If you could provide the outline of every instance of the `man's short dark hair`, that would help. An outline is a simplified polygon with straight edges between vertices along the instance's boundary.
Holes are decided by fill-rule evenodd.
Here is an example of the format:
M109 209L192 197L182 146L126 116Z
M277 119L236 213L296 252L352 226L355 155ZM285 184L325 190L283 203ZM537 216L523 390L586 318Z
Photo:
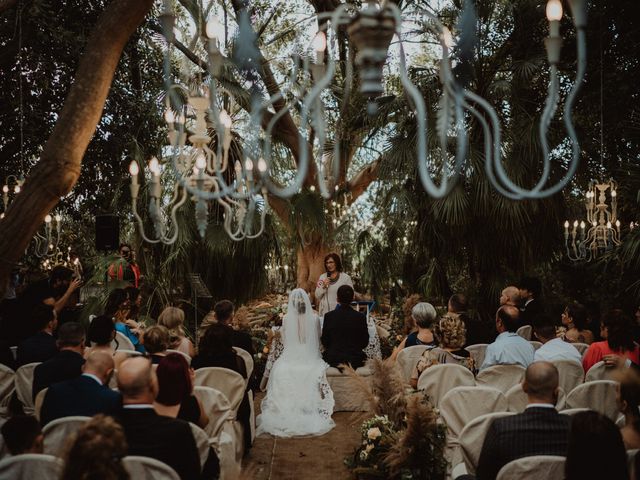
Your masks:
M449 299L449 303L454 313L458 313L465 312L468 308L468 303L467 299L465 295L460 293L452 295Z
M519 326L519 310L515 307L508 306L504 306L499 308L497 312L497 317L501 320L503 325L506 330L510 332L516 332Z
M52 284L59 280L66 281L70 281L73 275L74 271L62 265L58 265L52 269L50 276L50 280L51 284Z
M233 303L228 300L221 300L214 305L214 311L218 322L225 322L231 318L233 314L235 308Z
M32 448L36 439L42 432L38 421L35 417L24 415L18 415L8 419L1 428L1 432L6 446L9 451L12 455L19 455L27 452Z
M31 320L35 328L39 331L44 330L48 325L55 317L54 309L52 305L43 304L39 304L34 306L31 315Z
M548 315L540 314L533 319L533 327L536 334L539 338L546 339L552 339L556 337L556 333L555 322Z
M576 302L572 302L567 307L567 314L571 319L575 327L579 330L583 330L587 328L588 312L585 306Z
M78 347L85 339L85 331L82 325L77 322L67 322L60 326L58 330L58 336L57 343L59 348L68 347Z
M337 297L338 303L343 304L349 304L353 301L354 297L354 291L352 287L348 285L343 285L338 288L337 293Z
M541 294L542 288L542 283L538 278L525 276L521 280L518 286L520 289L527 290L532 294L535 299Z

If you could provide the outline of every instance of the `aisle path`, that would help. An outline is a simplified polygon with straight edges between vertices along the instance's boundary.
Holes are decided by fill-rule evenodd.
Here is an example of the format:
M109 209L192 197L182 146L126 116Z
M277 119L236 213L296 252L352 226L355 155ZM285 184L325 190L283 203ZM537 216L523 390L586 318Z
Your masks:
M360 441L359 429L361 424L369 415L365 413L359 413L340 412L333 415L336 426L332 431L320 437L315 437L288 439L265 436L256 438L254 445L243 463L243 469L249 474L248 478L255 480L282 480L303 478L317 480L340 480L350 478L349 471L344 465L344 459L347 455L351 454Z

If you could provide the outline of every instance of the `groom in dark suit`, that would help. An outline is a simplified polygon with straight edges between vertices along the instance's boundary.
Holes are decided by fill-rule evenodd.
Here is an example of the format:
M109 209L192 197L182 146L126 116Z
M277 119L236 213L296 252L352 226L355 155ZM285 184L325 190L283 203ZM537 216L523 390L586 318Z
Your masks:
M324 349L323 359L333 367L343 364L350 364L354 369L363 366L366 356L363 350L368 344L369 337L365 315L354 310L350 305L354 298L354 289L348 285L344 285L338 288L337 295L338 305L336 309L325 314L321 339Z

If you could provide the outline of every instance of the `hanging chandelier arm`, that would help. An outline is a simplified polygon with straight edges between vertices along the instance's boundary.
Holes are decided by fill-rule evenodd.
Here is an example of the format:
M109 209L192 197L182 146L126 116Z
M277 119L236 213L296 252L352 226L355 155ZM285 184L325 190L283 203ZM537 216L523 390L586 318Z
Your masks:
M556 111L559 98L559 83L557 67L554 63L550 68L550 76L547 96L544 110L540 120L539 129L539 136L542 150L543 162L543 171L540 179L533 190L541 189L546 183L550 173L551 167L550 150L548 140L548 132L551 121Z

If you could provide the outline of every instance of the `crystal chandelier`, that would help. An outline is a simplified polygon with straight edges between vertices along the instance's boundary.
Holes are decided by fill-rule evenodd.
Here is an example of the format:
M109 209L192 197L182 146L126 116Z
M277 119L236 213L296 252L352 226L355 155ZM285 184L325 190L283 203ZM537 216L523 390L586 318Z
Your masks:
M620 244L620 229L621 223L617 217L617 183L612 178L608 182L598 183L592 180L586 193L586 222L575 220L572 225L567 219L564 224L565 245L568 258L573 261L589 261L601 254L614 248ZM607 204L607 191L609 191L609 204Z
M477 121L484 134L485 173L497 192L511 199L543 198L561 191L572 178L578 166L580 149L572 118L572 111L586 68L586 0L569 0L576 34L577 56L576 74L564 102L563 121L572 152L565 175L558 181L549 186L552 167L548 131L560 100L558 65L562 43L560 24L563 14L561 0L548 0L546 12L549 23L549 35L545 40L549 69L549 88L539 128L542 148L542 175L532 188L525 188L510 180L502 161L501 125L495 109L483 98L460 85L452 70L453 35L431 10L416 7L406 19L437 40L443 53L439 61L439 78L442 85L441 105L448 105L436 127L437 147L430 150L426 105L422 93L410 78L403 43L403 18L400 10L392 1L367 1L361 10L350 4L340 4L333 12L318 14L317 21L322 27L310 46L316 57L294 58L289 78L279 94L265 99L255 94L244 107L249 117L241 127L242 148L233 163L229 162L232 122L229 113L220 106L229 104L230 95L218 80L224 62L233 62L242 69L241 61L225 57L220 45L222 26L215 17L206 22L206 36L198 39L205 42L208 55L209 83L184 104L176 93L181 89L171 81L171 48L174 42L175 19L170 2L166 0L160 18L168 47L165 51L165 79L167 94L166 120L169 127L169 146L162 162L151 159L148 214L155 232L146 235L138 209L140 167L133 161L130 168L132 208L143 238L149 242L174 243L178 236L175 212L190 198L194 204L198 231L204 238L212 209L217 205L223 212L225 232L234 240L258 237L264 230L269 196L288 198L301 191L311 167L315 168L320 195L336 209L342 144L340 118L332 127L321 99L335 80L339 31L346 31L356 54L346 65L342 105L346 105L353 93L348 90L356 67L360 81L360 94L367 99L367 113L376 113L377 99L384 91L383 72L392 38L397 37L399 67L397 72L417 123L417 146L418 172L422 185L431 197L441 198L448 194L464 167L467 156L469 121ZM274 173L273 136L280 118L297 107L298 101L300 106L296 111L299 144L296 170L284 181ZM247 56L254 61L261 56L253 44L253 31L246 13L238 17L240 37L236 44L251 51ZM161 185L161 162L172 177L166 196ZM475 15L470 1L462 15ZM451 133L455 133L455 150L450 152Z

